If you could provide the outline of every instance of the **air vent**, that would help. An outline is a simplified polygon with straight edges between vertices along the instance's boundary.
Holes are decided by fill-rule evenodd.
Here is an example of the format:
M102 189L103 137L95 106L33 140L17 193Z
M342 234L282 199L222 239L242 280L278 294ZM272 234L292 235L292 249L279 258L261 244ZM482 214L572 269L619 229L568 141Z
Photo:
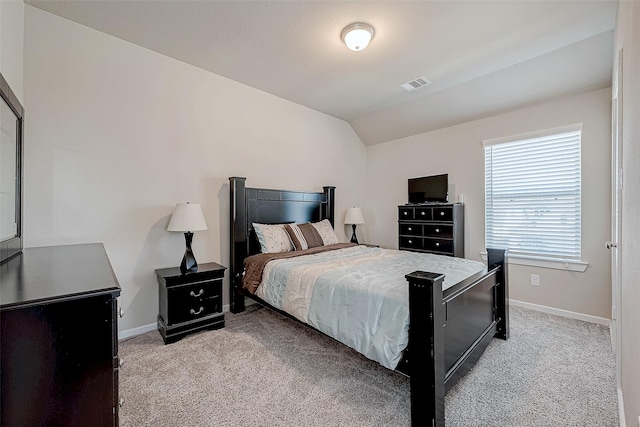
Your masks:
M409 92L428 85L432 83L431 82L423 76L422 76L401 85L400 86L405 90Z

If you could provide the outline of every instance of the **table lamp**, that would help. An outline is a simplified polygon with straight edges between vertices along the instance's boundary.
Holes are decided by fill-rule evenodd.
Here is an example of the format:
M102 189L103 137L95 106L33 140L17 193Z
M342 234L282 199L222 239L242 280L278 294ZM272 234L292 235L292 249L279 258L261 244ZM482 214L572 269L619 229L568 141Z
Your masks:
M358 207L353 207L348 209L345 219L345 224L351 224L353 232L350 242L358 244L356 233L356 226L360 224L364 224L365 223L363 215L361 209Z
M170 221L167 230L172 231L184 232L186 244L186 250L180 266L181 273L185 274L189 272L197 272L198 266L191 247L192 240L194 231L208 230L200 204L192 203L186 203L177 203Z

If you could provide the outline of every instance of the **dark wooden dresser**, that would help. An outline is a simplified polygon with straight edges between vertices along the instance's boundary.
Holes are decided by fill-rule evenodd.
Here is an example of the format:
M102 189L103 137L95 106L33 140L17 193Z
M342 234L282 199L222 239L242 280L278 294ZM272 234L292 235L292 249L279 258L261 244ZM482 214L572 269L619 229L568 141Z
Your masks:
M402 205L398 207L399 249L460 257L464 257L464 203L454 204L434 204Z
M26 249L0 266L0 426L118 426L118 385L117 298L121 291L102 243Z

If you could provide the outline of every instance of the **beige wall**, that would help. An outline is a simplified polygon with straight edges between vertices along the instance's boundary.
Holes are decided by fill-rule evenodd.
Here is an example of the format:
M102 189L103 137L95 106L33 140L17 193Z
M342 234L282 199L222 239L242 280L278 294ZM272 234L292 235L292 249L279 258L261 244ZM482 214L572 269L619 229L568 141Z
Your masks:
M120 330L156 323L158 300L154 269L178 265L184 252L184 235L165 231L175 202L201 202L209 230L195 233L193 247L198 263L213 261L229 265L229 207L228 176L247 176L247 186L321 191L323 185L336 185L336 230L344 241L342 220L348 206L362 203L366 174L366 149L347 123L90 29L26 5L25 12L25 100L29 114L25 134L25 247L103 241L123 290L121 302L127 313L120 323Z
M368 147L367 201L365 207L366 224L364 228L368 240L386 247L397 248L397 205L406 203L406 178L444 173L449 173L450 189L450 200L456 200L462 193L465 204L465 239L466 257L480 260L480 252L484 250L484 161L483 140L514 135L576 123L583 123L582 144L582 181L583 189L582 258L590 264L584 273L516 265L510 265L510 297L515 300L610 319L611 299L609 254L604 245L610 233L610 89L605 89L451 127ZM530 286L531 273L540 275L541 286Z
M640 1L620 1L619 5L616 30L616 52L623 48L622 121L623 165L622 216L621 233L623 241L619 242L622 268L621 282L621 305L619 319L621 342L619 362L621 386L624 405L624 415L627 427L636 426L640 421L640 375L637 370L640 358L640 223L638 212L640 212L640 120L640 83L638 79L640 75Z
M24 4L22 0L0 0L0 71L21 103L24 104L23 81L23 51L24 29Z

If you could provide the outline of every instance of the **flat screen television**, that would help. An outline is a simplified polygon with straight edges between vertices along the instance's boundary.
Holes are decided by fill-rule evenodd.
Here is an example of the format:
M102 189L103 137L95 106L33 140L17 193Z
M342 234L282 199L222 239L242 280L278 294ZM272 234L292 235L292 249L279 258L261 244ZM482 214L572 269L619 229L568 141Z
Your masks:
M448 199L448 174L438 175L408 179L408 202L411 204L415 204L431 202L446 203Z

